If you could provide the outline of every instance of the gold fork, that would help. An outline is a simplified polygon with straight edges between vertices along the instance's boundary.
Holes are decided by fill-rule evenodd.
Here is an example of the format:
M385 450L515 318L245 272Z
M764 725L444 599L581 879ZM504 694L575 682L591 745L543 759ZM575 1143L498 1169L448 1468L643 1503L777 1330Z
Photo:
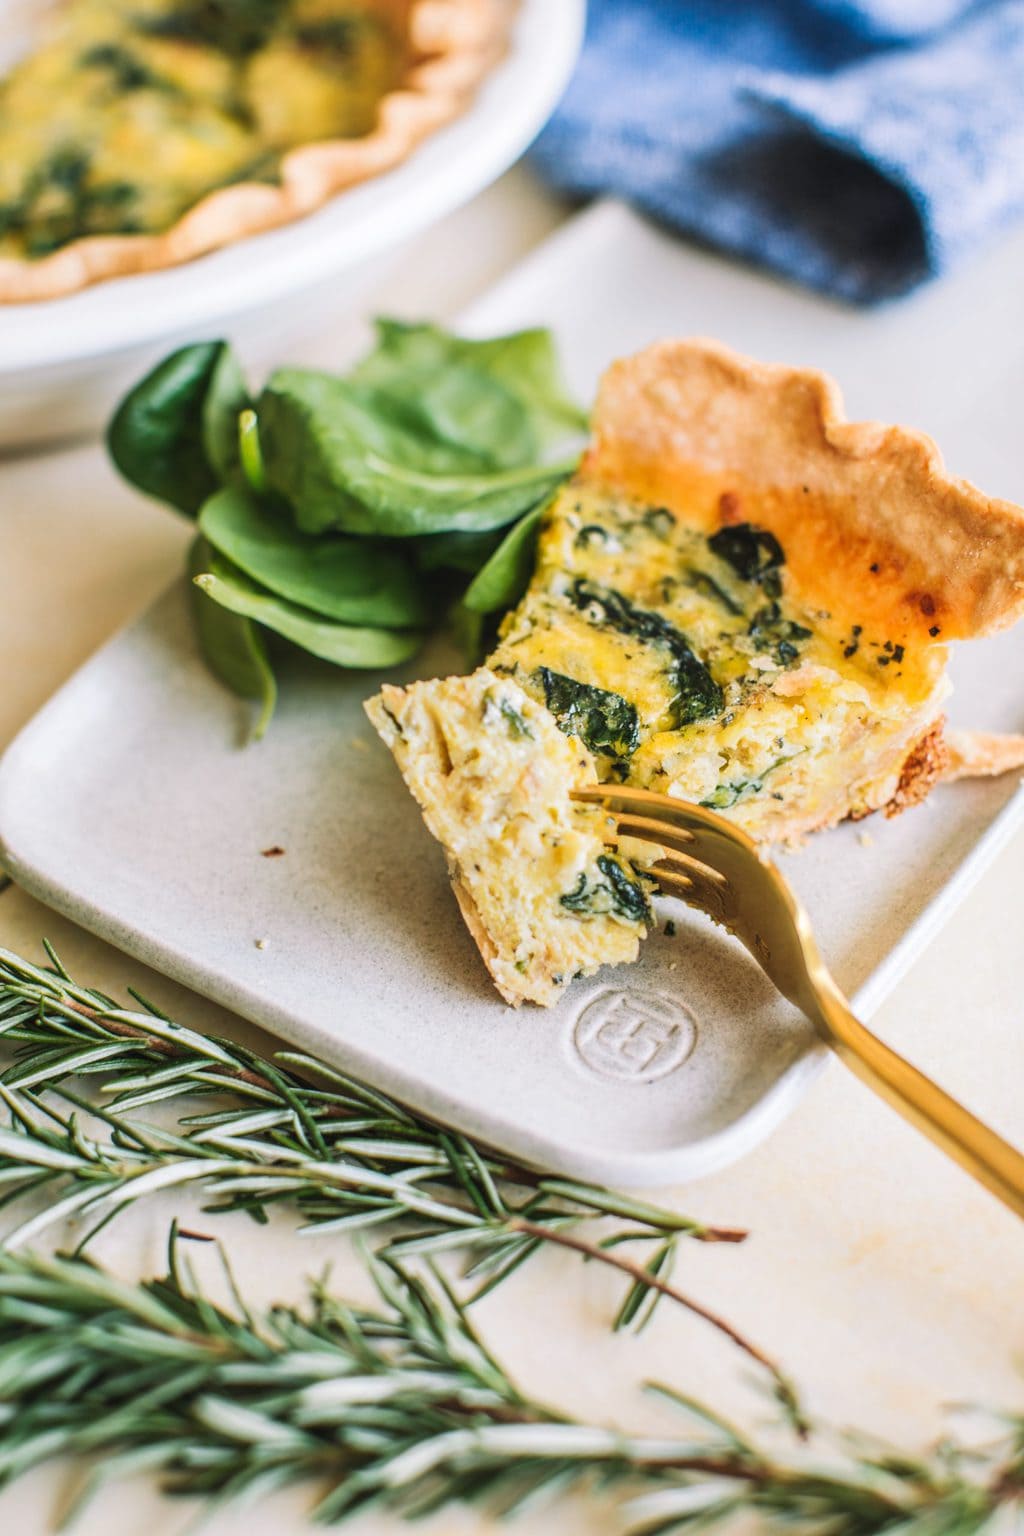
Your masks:
M1024 1218L1024 1156L870 1032L855 1016L820 956L806 913L777 867L746 833L712 811L648 791L607 786L574 792L574 799L603 805L615 818L615 838L633 838L659 845L668 854L650 868L662 891L706 913L741 941L781 993L807 1016L822 1038L851 1070L1007 1205Z

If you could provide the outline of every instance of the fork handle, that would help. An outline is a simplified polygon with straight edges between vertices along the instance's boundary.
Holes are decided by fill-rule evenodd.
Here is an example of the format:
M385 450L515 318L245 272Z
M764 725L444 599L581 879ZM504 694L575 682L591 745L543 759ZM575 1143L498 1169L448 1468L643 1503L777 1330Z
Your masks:
M836 1053L853 1072L1019 1216L1024 1218L1024 1156L869 1031L854 1015L836 984L819 976L814 983L816 1008L812 1017Z

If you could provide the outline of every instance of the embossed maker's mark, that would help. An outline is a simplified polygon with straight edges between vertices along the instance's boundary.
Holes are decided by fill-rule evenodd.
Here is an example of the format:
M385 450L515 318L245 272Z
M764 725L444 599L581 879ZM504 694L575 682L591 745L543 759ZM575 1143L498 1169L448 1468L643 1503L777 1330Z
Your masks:
M696 1045L697 1021L691 1011L676 999L655 992L608 989L591 998L577 1017L571 1037L575 1053L584 1066L599 1076L634 1082L648 1082L663 1077L684 1063Z

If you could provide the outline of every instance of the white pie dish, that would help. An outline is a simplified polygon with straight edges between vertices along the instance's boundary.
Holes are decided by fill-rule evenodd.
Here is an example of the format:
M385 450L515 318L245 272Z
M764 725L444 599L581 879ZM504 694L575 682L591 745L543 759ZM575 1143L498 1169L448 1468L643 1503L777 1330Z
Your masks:
M179 267L107 281L57 300L0 306L0 449L20 448L101 429L120 393L177 343L209 336L228 336L257 375L299 338L321 332L333 317L356 308L365 289L379 282L381 259L493 181L521 154L550 114L573 68L582 35L584 0L519 0L508 56L488 75L468 113L431 137L398 168L341 193L320 211L279 229L244 240ZM8 60L40 0L16 0L4 11L0 69Z

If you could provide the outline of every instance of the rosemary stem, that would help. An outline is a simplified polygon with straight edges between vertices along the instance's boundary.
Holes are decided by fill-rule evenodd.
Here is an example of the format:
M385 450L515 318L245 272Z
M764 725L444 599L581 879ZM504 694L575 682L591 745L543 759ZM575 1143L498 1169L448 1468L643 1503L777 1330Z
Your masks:
M659 1293L707 1322L770 1374L779 1388L789 1389L789 1384L775 1361L723 1317L687 1295L638 1262L611 1251L563 1229L541 1226L524 1219L515 1219L509 1223L511 1229L538 1240L566 1248L630 1276L635 1281Z

